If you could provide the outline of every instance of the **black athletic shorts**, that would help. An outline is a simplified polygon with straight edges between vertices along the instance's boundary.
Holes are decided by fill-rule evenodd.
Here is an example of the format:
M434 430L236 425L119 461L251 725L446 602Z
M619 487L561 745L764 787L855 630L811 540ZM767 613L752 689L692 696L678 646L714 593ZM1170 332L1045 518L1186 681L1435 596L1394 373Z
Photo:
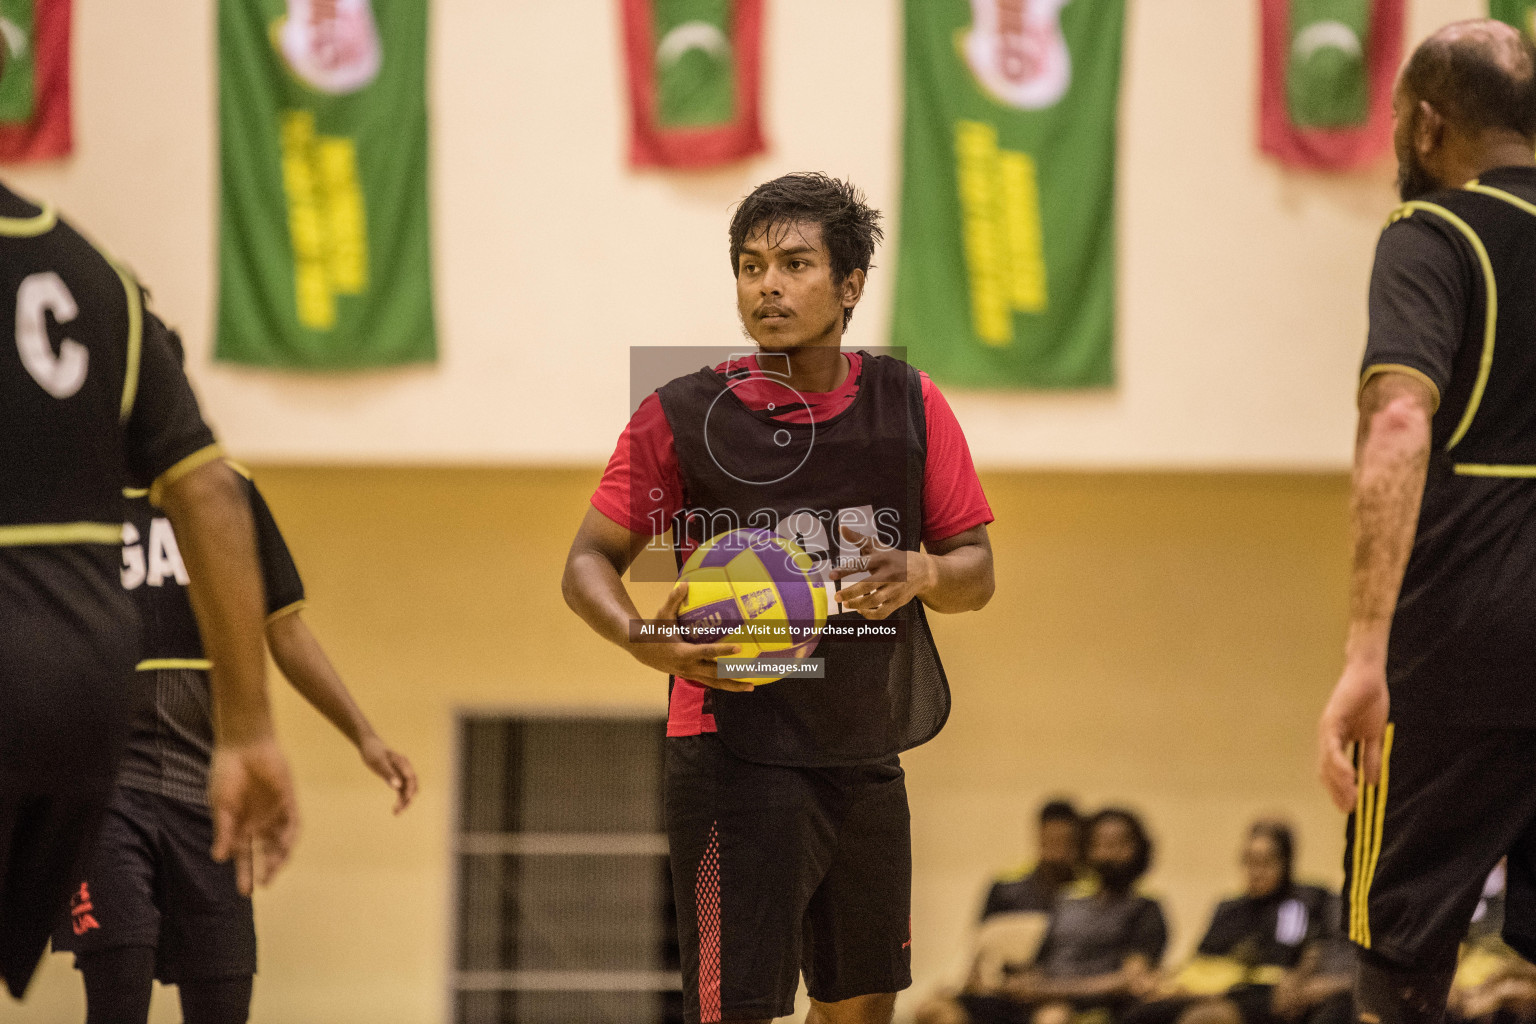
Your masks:
M686 1019L691 1023L791 1015L802 969L811 997L825 1003L910 987L910 823L903 772L898 760L847 768L803 768L763 765L735 758L714 733L666 740L666 820L678 916Z
M108 786L87 787L65 794L19 792L17 787L0 782L0 971L11 994L19 999L26 990L61 911L67 906L70 890L84 862L107 800Z
M233 862L218 863L211 860L212 822L206 809L137 789L119 787L112 795L96 844L76 882L67 917L57 922L53 948L83 954L133 945L157 949L155 977L166 983L250 975L256 972L256 942L251 899L239 893Z
M1382 772L1378 784L1364 787L1349 822L1345 858L1346 926L1350 940L1404 969L1447 969L1455 965L1458 945L1465 935L1488 874L1503 855L1508 855L1508 888L1504 938L1527 959L1536 957L1536 730L1445 727L1414 722L1389 724L1385 740Z

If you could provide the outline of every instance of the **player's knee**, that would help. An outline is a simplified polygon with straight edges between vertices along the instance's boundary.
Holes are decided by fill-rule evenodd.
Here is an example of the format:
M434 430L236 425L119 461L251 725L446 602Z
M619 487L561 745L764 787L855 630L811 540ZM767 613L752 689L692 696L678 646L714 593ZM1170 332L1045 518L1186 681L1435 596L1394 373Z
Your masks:
M1357 1015L1361 1024L1440 1024L1444 1016L1447 998L1454 973L1454 951L1444 964L1428 966L1404 967L1364 950L1359 959L1355 992Z
M806 1019L808 1024L890 1024L893 1018L896 997L895 993L878 993L854 997L836 1002L820 1002L812 999L811 1010Z
M963 1006L956 1000L946 996L935 996L919 1005L913 1016L914 1024L970 1024L970 1019Z
M1228 999L1210 999L1198 1002L1188 1008L1177 1019L1176 1024L1243 1024L1240 1009Z
M1071 1006L1065 1003L1056 1002L1043 1004L1035 1012L1032 1018L1032 1024L1070 1024L1073 1014Z

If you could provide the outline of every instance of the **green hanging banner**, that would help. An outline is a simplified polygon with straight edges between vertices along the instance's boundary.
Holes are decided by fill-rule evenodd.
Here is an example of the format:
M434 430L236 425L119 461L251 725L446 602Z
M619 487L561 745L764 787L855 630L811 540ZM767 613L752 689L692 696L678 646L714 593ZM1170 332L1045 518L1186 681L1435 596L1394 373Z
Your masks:
M365 0L219 0L221 173L220 279L215 356L224 361L299 369L336 370L432 361L436 356L430 260L425 83L427 0L392 0L377 7Z
M1490 17L1503 21L1519 29L1531 38L1536 39L1536 0L1489 0L1489 11Z
M893 341L936 380L970 386L1056 388L1108 386L1114 381L1116 242L1115 211L1116 127L1125 0L907 0L904 175Z
M1363 126L1369 118L1371 74L1364 41L1371 39L1372 0L1290 0L1289 34L1285 75L1287 111L1291 122L1301 128L1353 128Z
M33 0L0 0L0 41L6 48L4 74L0 76L0 124L22 123L30 120L34 112L35 77L35 55L34 36L35 6Z
M73 0L0 0L0 43L5 49L5 68L0 80L0 164L50 159L66 156L72 151L70 44Z

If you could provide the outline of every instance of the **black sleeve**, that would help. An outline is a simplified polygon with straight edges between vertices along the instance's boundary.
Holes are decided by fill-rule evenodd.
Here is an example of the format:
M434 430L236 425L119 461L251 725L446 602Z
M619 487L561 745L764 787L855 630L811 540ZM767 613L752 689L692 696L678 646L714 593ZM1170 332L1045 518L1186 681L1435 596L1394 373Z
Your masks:
M269 617L290 609L295 610L305 599L303 584L292 556L267 504L254 483L246 479L254 522Z
M1404 367L1423 375L1442 394L1446 391L1475 289L1473 267L1462 243L1450 233L1454 230L1430 212L1419 211L1388 226L1379 238L1369 291L1369 333L1362 369L1362 382L1380 367Z
M989 917L1006 909L1003 899L1003 883L994 883L988 890L979 918L983 921Z
M1308 914L1307 927L1303 942L1303 946L1310 946L1329 939L1338 929L1338 918L1337 909L1333 902L1335 895L1327 890L1309 885L1297 886L1298 894Z
M1038 967L1047 963L1053 951L1055 932L1055 918L1053 914L1048 920L1045 934L1036 952L1034 964Z
M1226 956L1241 937L1233 932L1232 917L1233 902L1224 900L1217 906L1207 931L1199 945L1197 952L1205 956Z
M1168 936L1166 924L1159 902L1146 898L1141 909L1133 918L1127 940L1126 957L1139 954L1147 958L1150 964L1155 967L1160 965L1166 948Z
M149 486L184 463L189 470L217 453L215 436L202 419L198 404L181 366L179 341L157 316L145 309L143 317L138 384L125 432L126 458L133 485Z
M1344 906L1341 894L1330 893L1324 907L1323 919L1318 938L1321 952L1318 974L1326 976L1340 976L1353 974L1355 969L1355 947L1348 939L1343 924Z

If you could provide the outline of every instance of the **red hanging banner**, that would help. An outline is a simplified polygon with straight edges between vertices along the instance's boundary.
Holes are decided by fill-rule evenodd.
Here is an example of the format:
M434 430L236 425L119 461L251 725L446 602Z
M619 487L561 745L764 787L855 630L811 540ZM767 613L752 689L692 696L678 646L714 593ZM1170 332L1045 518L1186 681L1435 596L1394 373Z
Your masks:
M727 163L762 152L766 147L760 125L760 91L762 0L621 0L629 90L631 132L629 159L634 167L704 168Z
M1405 0L1261 0L1260 149L1286 165L1319 170L1346 170L1368 165L1390 151L1392 134L1392 92L1402 58Z
M71 0L31 0L29 25L10 19L0 19L0 36L7 51L6 68L0 79L0 88L5 94L0 103L0 162L20 162L59 158L72 152L70 60Z

